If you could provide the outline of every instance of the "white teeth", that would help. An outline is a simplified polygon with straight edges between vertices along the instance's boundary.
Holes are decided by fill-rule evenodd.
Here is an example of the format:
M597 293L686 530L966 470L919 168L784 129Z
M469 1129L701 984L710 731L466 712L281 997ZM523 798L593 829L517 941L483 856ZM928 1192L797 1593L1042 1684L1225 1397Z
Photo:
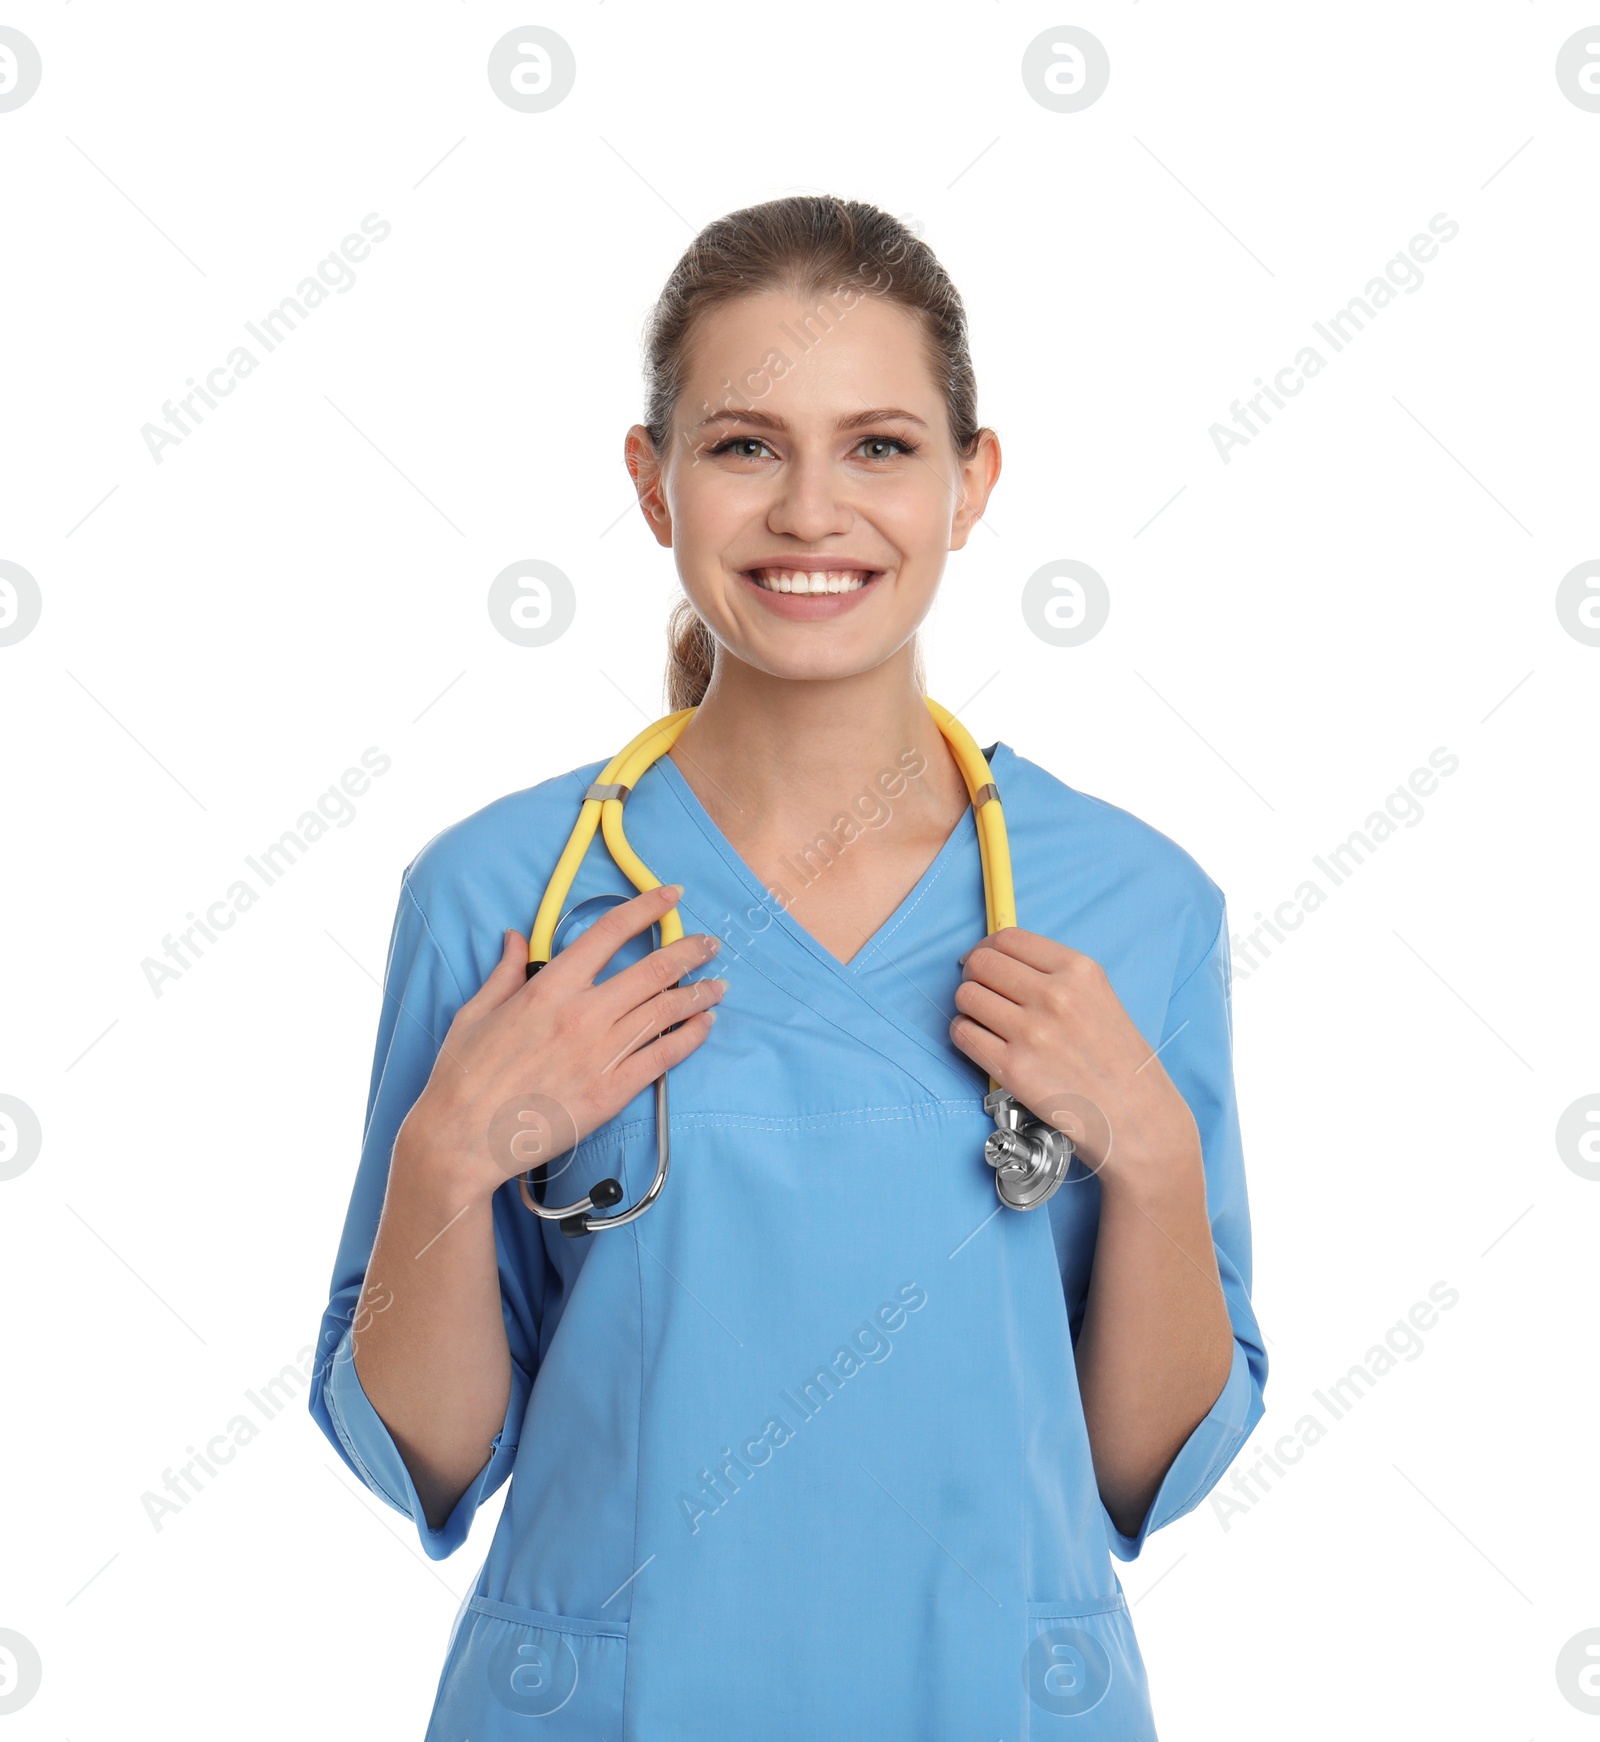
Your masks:
M775 569L752 570L756 582L769 590L787 593L845 593L857 590L866 584L869 576L857 570L823 571L810 572Z

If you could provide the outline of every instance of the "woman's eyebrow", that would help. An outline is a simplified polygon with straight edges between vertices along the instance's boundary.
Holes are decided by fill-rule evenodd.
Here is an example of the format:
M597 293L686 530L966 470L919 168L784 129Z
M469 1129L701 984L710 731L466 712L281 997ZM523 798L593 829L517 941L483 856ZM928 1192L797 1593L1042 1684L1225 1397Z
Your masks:
M740 423L786 432L790 427L786 420L775 414L755 409L742 410L727 408L713 413L691 428L698 430L720 423ZM925 421L907 411L896 408L873 408L838 419L837 427L844 431L892 420L907 422L926 429Z

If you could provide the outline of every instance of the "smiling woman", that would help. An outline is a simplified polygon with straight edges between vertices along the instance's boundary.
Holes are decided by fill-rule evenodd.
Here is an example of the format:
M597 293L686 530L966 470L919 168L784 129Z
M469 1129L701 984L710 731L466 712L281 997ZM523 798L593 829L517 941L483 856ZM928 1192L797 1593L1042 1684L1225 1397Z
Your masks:
M1081 794L999 739L984 749L927 693L916 634L1000 476L999 438L979 423L963 305L934 254L891 215L861 201L796 196L730 214L698 235L670 274L648 329L646 414L623 442L643 519L678 571L664 717L623 750L509 795L433 835L401 878L359 1170L325 1310L311 1410L353 1474L410 1519L430 1557L457 1550L484 1498L511 1478L492 1544L449 1637L427 1737L569 1739L1080 1737L1081 1742L1147 1742L1156 1735L1139 1648L1114 1565L1209 1494L1262 1413L1267 1358L1250 1303L1250 1233L1233 1072L1224 896L1183 848L1122 809ZM886 810L796 888L793 867L888 770L907 770ZM894 1331L915 1307L915 1333L849 1347L840 1332L873 1316ZM720 947L746 971L705 978ZM357 1320L364 1287L389 1304Z
M731 466L777 462L777 451L761 437L794 435L782 412L760 402L781 394L781 386L821 388L825 352L832 350L831 384L843 403L836 430L869 469L887 471L904 462L927 461L922 449L934 430L901 402L876 409L865 401L849 362L860 360L890 324L901 351L923 352L930 367L918 372L915 398L944 397L935 425L948 430L952 447L965 456L989 436L983 497L999 475L999 444L976 423L976 391L959 297L928 249L894 220L863 207L832 229L809 221L803 202L779 201L750 213L734 213L686 255L658 300L649 338L650 387L646 423L630 434L628 459L636 479L670 449L675 429L695 464L727 458ZM715 638L685 577L686 596L675 608L671 628L670 700L675 708L701 700L711 676ZM760 359L742 372L736 368L696 399L690 334L712 309L743 312L742 330L730 335L736 353ZM792 552L781 555L790 576L846 559L832 554L801 560ZM752 262L764 262L772 287L762 298L749 297ZM886 572L864 559L848 563L851 572L877 581ZM925 688L925 671L918 651L911 672L917 689ZM962 526L946 549L960 548L968 529ZM703 414L697 419L682 405L686 397ZM735 377L745 390L732 397ZM772 590L793 593L793 582ZM882 301L897 291L903 301Z

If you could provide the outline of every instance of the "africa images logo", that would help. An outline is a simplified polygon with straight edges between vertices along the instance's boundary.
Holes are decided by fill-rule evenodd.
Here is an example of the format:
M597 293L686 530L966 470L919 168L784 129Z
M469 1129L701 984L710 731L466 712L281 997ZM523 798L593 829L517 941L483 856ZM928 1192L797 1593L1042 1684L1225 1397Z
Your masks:
M719 1482L736 1494L742 1490L734 1471L750 1481L755 1469L769 1463L775 1451L794 1440L801 1425L813 1419L850 1379L888 1358L894 1348L887 1333L899 1331L907 1322L906 1313L918 1311L927 1302L927 1292L914 1283L904 1283L897 1290L897 1302L884 1302L852 1332L831 1358L797 1384L798 1397L788 1390L779 1391L779 1398L796 1419L794 1423L775 1409L758 1432L734 1446L724 1446L714 1468L700 1469L698 1494L678 1493L677 1504L691 1534L698 1534L701 1518L717 1514L732 1499Z
M1371 278L1361 292L1323 321L1312 322L1314 331L1332 353L1338 353L1402 292L1413 295L1427 279L1421 267L1438 256L1440 242L1450 242L1460 233L1457 221L1441 211L1429 219L1428 234L1413 235L1407 247L1386 262L1382 275ZM1255 378L1256 393L1245 402L1237 398L1229 409L1234 428L1214 422L1208 431L1223 465L1230 463L1232 447L1241 447L1263 432L1252 418L1264 425L1273 422L1265 400L1280 410L1327 366L1328 359L1315 344L1307 343L1273 377L1270 385L1261 376Z

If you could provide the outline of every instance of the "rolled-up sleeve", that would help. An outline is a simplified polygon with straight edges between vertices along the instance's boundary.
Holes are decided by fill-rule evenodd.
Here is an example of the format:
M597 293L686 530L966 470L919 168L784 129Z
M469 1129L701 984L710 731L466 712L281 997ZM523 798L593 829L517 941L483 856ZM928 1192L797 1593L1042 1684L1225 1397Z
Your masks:
M396 1134L427 1081L452 1019L466 999L411 887L403 877L389 948L361 1154L318 1339L309 1402L310 1412L349 1470L381 1499L413 1520L426 1555L441 1560L462 1544L479 1506L505 1482L514 1464L521 1427L536 1373L542 1271L529 1258L525 1229L506 1226L513 1205L505 1190L496 1193L493 1210L504 1323L511 1357L511 1393L504 1422L492 1441L486 1462L439 1529L431 1528L409 1471L388 1428L364 1391L352 1356L352 1338L388 1303L380 1291L363 1298L366 1269L374 1245Z
M1191 1511L1210 1493L1262 1417L1268 1360L1251 1302L1251 1233L1233 1065L1232 978L1225 902L1214 939L1202 960L1177 985L1169 999L1161 1036L1160 1059L1194 1115L1202 1147L1208 1210L1219 1274L1233 1331L1232 1365L1221 1392L1174 1457L1134 1536L1120 1532L1101 1501L1111 1551L1125 1562L1136 1558L1150 1533Z

